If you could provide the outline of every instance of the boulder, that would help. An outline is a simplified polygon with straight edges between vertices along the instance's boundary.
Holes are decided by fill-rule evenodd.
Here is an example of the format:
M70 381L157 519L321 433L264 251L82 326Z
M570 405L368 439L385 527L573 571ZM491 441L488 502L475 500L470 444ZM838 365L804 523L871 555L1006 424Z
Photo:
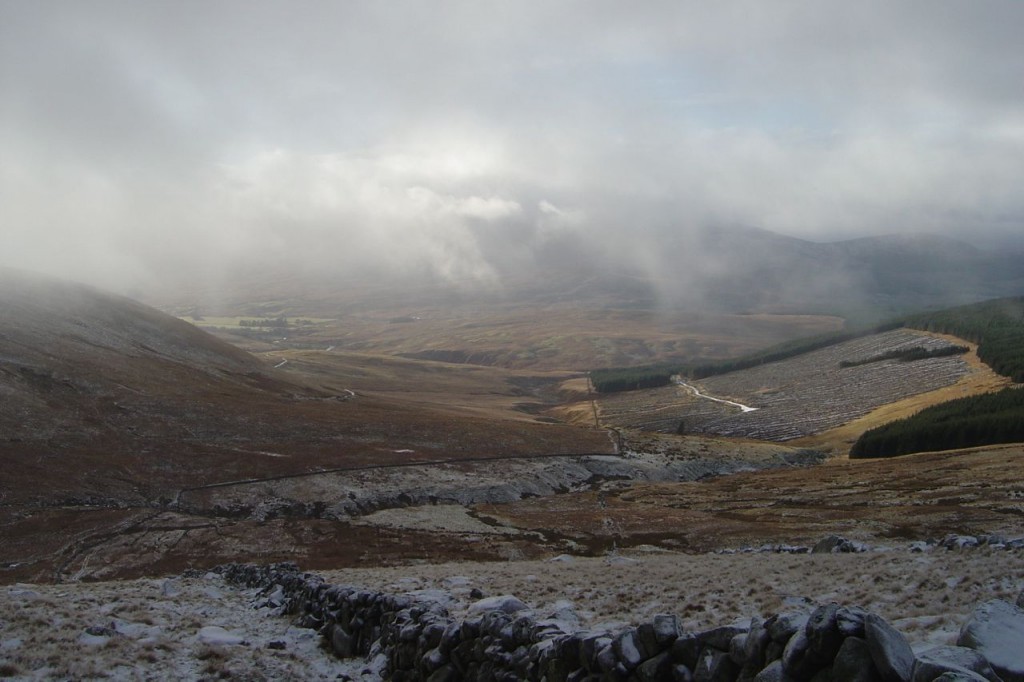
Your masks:
M671 654L674 661L683 665L692 670L696 667L697 663L702 647L700 640L693 634L688 633L681 636L674 641L671 647Z
M427 682L456 682L461 678L456 668L452 664L447 664L435 670L427 679Z
M674 664L670 670L670 679L674 682L693 682L693 675L691 671L687 666L680 664Z
M837 604L829 604L815 609L808 620L805 629L809 644L807 655L813 658L814 666L823 667L833 660L842 642L842 636L839 631L838 618L840 608Z
M808 619L808 615L804 613L782 613L771 617L766 621L765 626L772 640L784 646L795 633L803 628Z
M835 658L832 669L832 679L836 682L880 682L881 678L874 665L867 642L863 639L856 637L848 637L843 642Z
M214 645L238 645L244 643L244 639L241 635L226 630L222 627L218 626L208 626L201 628L198 634L199 641L205 644Z
M786 673L797 680L810 680L821 670L831 665L842 643L842 638L839 632L837 618L839 607L835 603L817 608L810 616L805 626L791 637L784 651L782 659Z
M528 609L529 607L516 597L511 595L501 595L499 596L489 597L478 600L469 606L468 613L474 615L479 615L487 612L498 611L507 614L514 614Z
M814 671L807 671L803 661L809 646L809 642L805 630L801 629L792 635L786 645L781 658L782 666L786 674L798 680L809 680Z
M654 625L651 623L644 623L636 628L636 640L641 656L644 660L652 658L668 648L668 645L662 645L659 641Z
M729 625L715 628L697 634L697 637L703 645L712 647L720 651L728 652L732 641L735 636L740 634L745 635L749 630L748 625Z
M852 541L837 535L831 535L817 542L811 550L811 554L845 553L864 552L867 548L863 543Z
M671 677L673 665L669 652L665 651L650 659L641 664L634 673L636 678L642 682L656 682L667 679Z
M876 668L885 682L908 682L912 676L915 657L911 648L905 637L886 621L876 614L867 614L864 619L865 638Z
M634 630L627 630L619 635L613 642L614 651L618 660L629 670L633 670L643 662L644 658L640 651L640 646L638 641L637 632Z
M792 682L792 678L788 676L784 670L783 665L781 660L776 660L763 669L754 679L755 682Z
M768 631L763 622L758 618L753 618L751 622L749 631L745 637L743 647L743 657L746 666L752 667L758 669L762 668L765 663L765 656L768 644L772 641Z
M332 626L330 639L332 648L336 656L340 658L349 658L355 655L355 643L352 637L340 626L336 624Z
M1024 682L1024 610L1011 603L1000 600L992 600L979 605L962 628L956 645L974 649L987 659L996 673L1006 682Z
M941 646L926 651L918 655L912 677L912 682L930 682L946 672L972 673L980 675L991 682L999 682L1000 678L996 675L988 661L978 652L970 648L955 646Z
M946 672L935 678L932 682L982 682L985 678L974 673L968 672Z
M681 635L681 629L677 617L673 615L658 614L654 616L652 623L654 633L657 643L661 646L667 648Z
M729 654L711 647L707 647L702 651L693 676L695 682L733 682L736 678L740 669L730 658Z
M855 637L864 638L865 634L864 625L864 620L867 613L864 609L853 606L843 606L838 609L837 614L837 627L842 637Z

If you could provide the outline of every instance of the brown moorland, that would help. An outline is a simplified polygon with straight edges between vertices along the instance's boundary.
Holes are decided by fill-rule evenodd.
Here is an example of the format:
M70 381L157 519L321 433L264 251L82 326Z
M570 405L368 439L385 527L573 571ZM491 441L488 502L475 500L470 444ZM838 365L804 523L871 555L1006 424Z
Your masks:
M816 467L738 473L697 482L665 483L640 483L522 501L506 505L479 505L476 514L519 530L555 533L599 549L650 544L693 553L777 543L811 544L832 533L872 543L940 538L949 533L968 534L1001 533L1018 537L1024 506L1024 446L1008 445L947 452L918 454L883 460L831 459Z
M613 439L595 424L585 379L572 370L625 358L636 361L678 352L679 345L650 346L648 339L685 328L695 338L694 354L728 354L834 326L834 317L660 314L555 301L532 328L527 303L479 307L475 320L446 318L411 334L420 321L389 306L353 308L348 317L329 318L313 307L304 313L314 320L298 337L232 334L260 353L256 357L184 323L123 298L20 274L5 273L0 303L0 418L5 476L0 486L0 581L89 579L159 574L234 560L297 560L306 567L406 564L423 561L519 559L563 553L600 554L614 548L645 545L699 552L748 544L811 542L832 531L866 539L936 536L951 532L1010 531L1021 512L1013 482L1021 479L1015 446L872 462L833 460L820 467L789 466L686 483L616 481L614 475L512 503L420 504L395 487L393 499L357 518L324 516L336 492L331 474L386 466L422 487L483 471L479 463L613 451ZM807 464L799 449L748 441L625 431L622 463L629 464L632 450L661 452L670 460L731 461L730 467L760 468L768 460ZM514 360L501 349L528 347L545 337L555 352ZM231 499L259 499L261 495L286 505L269 510L231 504ZM279 308L260 306L251 314L302 313L296 298ZM445 362L404 356L425 351L459 351ZM564 333L589 318L595 336ZM643 339L644 352L625 352L632 339ZM988 383L976 382L955 390L986 390ZM473 364L486 350L489 365Z

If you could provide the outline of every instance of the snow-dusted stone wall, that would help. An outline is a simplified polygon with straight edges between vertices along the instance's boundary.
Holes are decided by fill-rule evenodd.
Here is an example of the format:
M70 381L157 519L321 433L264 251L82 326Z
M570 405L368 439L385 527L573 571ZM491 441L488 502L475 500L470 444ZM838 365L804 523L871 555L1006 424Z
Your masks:
M1024 611L1018 605L997 601L981 604L964 627L957 646L939 647L916 656L902 634L882 618L857 607L825 605L808 614L785 613L695 633L683 632L675 615L660 615L636 627L615 632L576 630L562 618L539 618L514 596L490 597L473 604L465 618L455 620L439 602L327 584L316 575L300 572L293 563L264 566L233 564L216 569L229 581L249 587L263 587L269 601L297 617L300 624L318 630L334 653L341 657L386 656L388 677L399 682L507 681L530 680L554 682L607 680L727 682L746 681L871 681L996 680L1024 682Z

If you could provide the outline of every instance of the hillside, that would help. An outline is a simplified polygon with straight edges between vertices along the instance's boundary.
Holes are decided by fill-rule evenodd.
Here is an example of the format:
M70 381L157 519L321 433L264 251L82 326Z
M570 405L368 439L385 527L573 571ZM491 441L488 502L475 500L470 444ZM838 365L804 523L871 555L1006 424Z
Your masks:
M31 571L33 564L49 567L61 551L72 551L86 538L113 534L173 504L183 489L231 481L302 475L324 470L523 455L611 452L612 445L605 432L554 423L514 410L515 402L537 400L507 375L477 381L475 390L508 395L506 409L481 415L432 405L430 401L401 400L398 392L371 395L287 373L180 320L133 301L85 287L6 270L0 288L0 459L5 474L0 481L0 518L5 538L0 559ZM434 372L435 379L443 383L446 374Z
M153 500L162 485L200 482L326 467L386 460L387 454L405 447L429 458L477 448L502 431L502 425L467 419L463 432L437 443L445 422L434 413L371 397L356 399L341 387L322 387L285 372L182 321L141 304L84 287L6 271L0 293L0 386L5 398L0 407L7 463L31 460L40 476L52 466L75 464L79 456L88 462L89 480L97 483L91 492L115 490ZM552 446L571 448L566 440L557 445L559 427L548 426L530 438L508 436L511 451L532 454ZM43 486L14 487L10 495L52 494L56 482ZM93 487L76 478L65 483L83 493ZM117 481L99 482L114 469ZM573 439L587 440L572 430Z
M604 395L598 401L602 422L614 426L669 432L699 433L777 441L788 441L832 430L884 407L920 395L931 395L934 402L984 390L1006 383L970 354L927 357L910 362L886 355L927 348L935 352L955 347L952 341L922 332L900 329L835 344L779 361L755 365L750 368L650 390Z

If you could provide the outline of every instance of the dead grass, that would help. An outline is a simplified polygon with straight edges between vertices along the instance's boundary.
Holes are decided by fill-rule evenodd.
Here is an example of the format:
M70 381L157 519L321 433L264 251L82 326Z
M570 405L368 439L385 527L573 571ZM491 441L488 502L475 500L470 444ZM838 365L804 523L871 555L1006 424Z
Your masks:
M628 488L581 492L502 505L479 505L476 512L518 529L556 533L597 550L645 544L699 552L767 543L812 543L834 532L873 543L894 538L920 539L956 533L1017 532L1024 505L1020 481L1024 479L1024 446L1011 445L941 453L926 453L883 460L832 459L817 467L740 473L692 483L638 483Z
M605 557L498 563L455 563L371 569L349 569L325 573L329 581L395 591L442 589L456 597L452 609L458 615L472 600L469 593L475 588L487 595L514 594L542 614L570 606L586 628L605 623L638 624L660 612L680 615L684 629L694 631L786 611L805 611L820 603L835 602L867 608L890 620L918 646L953 643L963 621L978 602L993 598L1014 598L1024 584L1024 562L1020 554L986 550L914 554L900 547L887 551L842 555L791 555L779 554L693 555L643 548L613 553Z
M300 337L275 340L277 348L325 348L334 346L337 350L397 356L439 352L467 358L470 363L516 369L572 371L655 362L666 359L734 357L790 339L838 330L842 325L841 318L809 315L764 315L717 314L647 309L624 309L601 299L539 304L527 300L489 305L467 302L441 306L405 307L383 300L337 318L335 322L324 321ZM266 341L229 334L223 338L250 350L267 351ZM395 319L412 320L398 323Z

